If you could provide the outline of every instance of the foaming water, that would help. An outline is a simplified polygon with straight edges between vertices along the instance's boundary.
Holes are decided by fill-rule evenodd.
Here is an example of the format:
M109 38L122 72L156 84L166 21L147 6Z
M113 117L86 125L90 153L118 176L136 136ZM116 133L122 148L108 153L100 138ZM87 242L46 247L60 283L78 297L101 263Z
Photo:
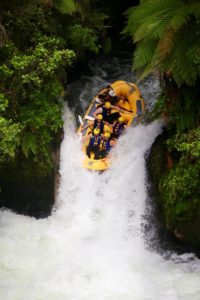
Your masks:
M80 167L82 158L79 142L76 137L73 118L66 107L65 116L65 137L61 149L61 182L57 207L52 216L46 219L40 220L14 214L8 211L2 211L0 218L0 237L1 241L0 252L0 293L1 299L11 300L24 299L34 300L38 299L101 300L134 300L158 300L163 299L180 300L199 300L200 284L200 262L191 255L174 256L171 261L165 261L161 256L146 249L142 231L142 226L146 192L146 179L144 155L161 129L161 125L157 122L147 126L140 126L130 129L120 140L112 154L113 162L110 170L102 174L87 171Z
M0 211L0 299L17 300L120 300L199 300L200 290L200 261L191 254L178 255L171 253L171 259L166 260L157 253L149 250L146 245L143 233L145 206L145 200L147 196L147 187L144 155L151 146L155 138L162 131L162 126L158 121L147 126L141 125L129 129L112 151L112 166L109 170L101 174L85 170L81 166L83 155L76 134L74 115L66 106L64 115L65 125L65 136L61 148L61 155L60 170L61 180L58 199L54 212L49 218L40 220L24 216L17 215L9 211Z

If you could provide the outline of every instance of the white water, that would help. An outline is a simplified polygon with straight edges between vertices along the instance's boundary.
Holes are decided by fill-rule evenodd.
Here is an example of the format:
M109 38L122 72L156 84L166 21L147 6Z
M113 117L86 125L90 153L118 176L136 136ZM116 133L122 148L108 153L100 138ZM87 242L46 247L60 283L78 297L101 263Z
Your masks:
M92 173L80 167L82 156L79 143L76 137L73 116L66 107L65 116L65 137L61 149L61 162L60 166L61 182L58 201L53 215L46 219L40 220L15 214L5 210L0 212L0 299L11 300L200 300L200 261L188 253L180 256L172 254L170 260L165 260L158 254L147 249L143 235L142 225L145 221L143 217L145 210L146 188L146 176L144 154L148 150L161 129L161 125L157 122L145 127L141 125L135 128L131 128L120 140L112 155L113 159L112 169L102 174Z
M65 137L61 151L61 182L59 199L56 210L52 216L47 219L39 220L14 214L8 211L2 211L0 217L0 293L1 299L12 300L24 299L29 300L127 300L169 300L200 300L200 265L197 259L188 260L191 256L186 254L171 261L165 261L161 256L146 249L141 228L142 218L144 211L146 194L144 153L149 147L160 130L160 126L157 122L146 127L142 126L130 129L126 135L122 137L113 154L113 164L111 170L102 174L92 173L80 167L82 157L79 144L76 137L71 114L66 109ZM125 154L121 160L122 150Z

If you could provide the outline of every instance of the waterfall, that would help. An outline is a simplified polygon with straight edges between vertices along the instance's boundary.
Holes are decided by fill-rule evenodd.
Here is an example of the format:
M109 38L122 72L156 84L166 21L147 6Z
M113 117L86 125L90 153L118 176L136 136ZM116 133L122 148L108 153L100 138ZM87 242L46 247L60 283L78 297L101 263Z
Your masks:
M147 195L147 179L145 165L145 154L149 149L157 135L162 131L162 125L158 120L146 126L141 124L133 128L129 128L112 151L112 161L111 168L103 173L92 172L82 168L81 164L83 157L80 144L76 135L76 115L66 104L63 115L65 136L61 146L60 174L61 178L57 202L51 216L45 219L36 220L30 217L18 215L8 210L0 210L0 299L13 300L23 299L30 300L146 300L199 300L200 290L200 261L192 254L186 253L182 255L171 253L170 259L166 260L158 253L149 249L146 243L143 231L145 208L145 202ZM85 106L88 93L93 94L98 88L96 84L107 80L108 72L107 67L114 68L112 63L105 62L104 68L92 77L85 76L84 86L78 96ZM149 99L153 98L152 90L156 83L149 78L143 85L143 93ZM113 79L127 73L120 74L120 65L116 63L113 73Z

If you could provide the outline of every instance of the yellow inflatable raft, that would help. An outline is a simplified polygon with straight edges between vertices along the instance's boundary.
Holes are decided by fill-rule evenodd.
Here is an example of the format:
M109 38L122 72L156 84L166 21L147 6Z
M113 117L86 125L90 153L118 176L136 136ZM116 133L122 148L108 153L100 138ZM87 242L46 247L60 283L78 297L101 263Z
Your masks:
M132 124L137 124L139 121L143 113L145 108L143 99L140 91L136 84L125 81L117 81L111 84L111 86L115 93L118 98L118 103L114 104L125 111L120 111L120 115L124 118L127 128ZM83 145L82 149L85 155L84 161L83 162L83 166L88 169L99 171L106 170L110 165L110 160L109 158L110 154L106 157L102 159L94 159L94 154L89 158L86 154L86 149L90 140L87 137L91 130L92 129L94 116L93 115L99 105L98 100L98 95L105 93L107 89L101 90L99 94L95 96L88 108L83 119L82 125L78 129L77 133L82 141ZM104 130L109 131L113 131L108 125L104 125ZM112 114L118 110L116 109L112 109Z

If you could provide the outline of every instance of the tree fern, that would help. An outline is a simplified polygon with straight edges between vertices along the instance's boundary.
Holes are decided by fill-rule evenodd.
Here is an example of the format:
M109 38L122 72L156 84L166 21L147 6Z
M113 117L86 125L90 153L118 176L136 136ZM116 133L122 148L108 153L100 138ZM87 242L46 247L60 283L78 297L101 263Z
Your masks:
M148 39L146 39L140 43L140 46L136 47L136 49L134 53L135 68L138 69L140 69L146 65L148 65L151 61L155 52L156 41Z
M137 43L137 47L134 56L134 68L141 70L141 79L153 70L167 71L167 68L171 70L178 85L182 85L185 81L189 86L195 84L197 78L200 74L199 69L200 45L199 46L200 34L199 26L200 18L200 5L199 1L193 1L189 3L185 0L178 0L174 1L170 0L147 0L142 2L140 6L129 9L126 13L128 17L128 22L122 33L131 35L134 43Z

